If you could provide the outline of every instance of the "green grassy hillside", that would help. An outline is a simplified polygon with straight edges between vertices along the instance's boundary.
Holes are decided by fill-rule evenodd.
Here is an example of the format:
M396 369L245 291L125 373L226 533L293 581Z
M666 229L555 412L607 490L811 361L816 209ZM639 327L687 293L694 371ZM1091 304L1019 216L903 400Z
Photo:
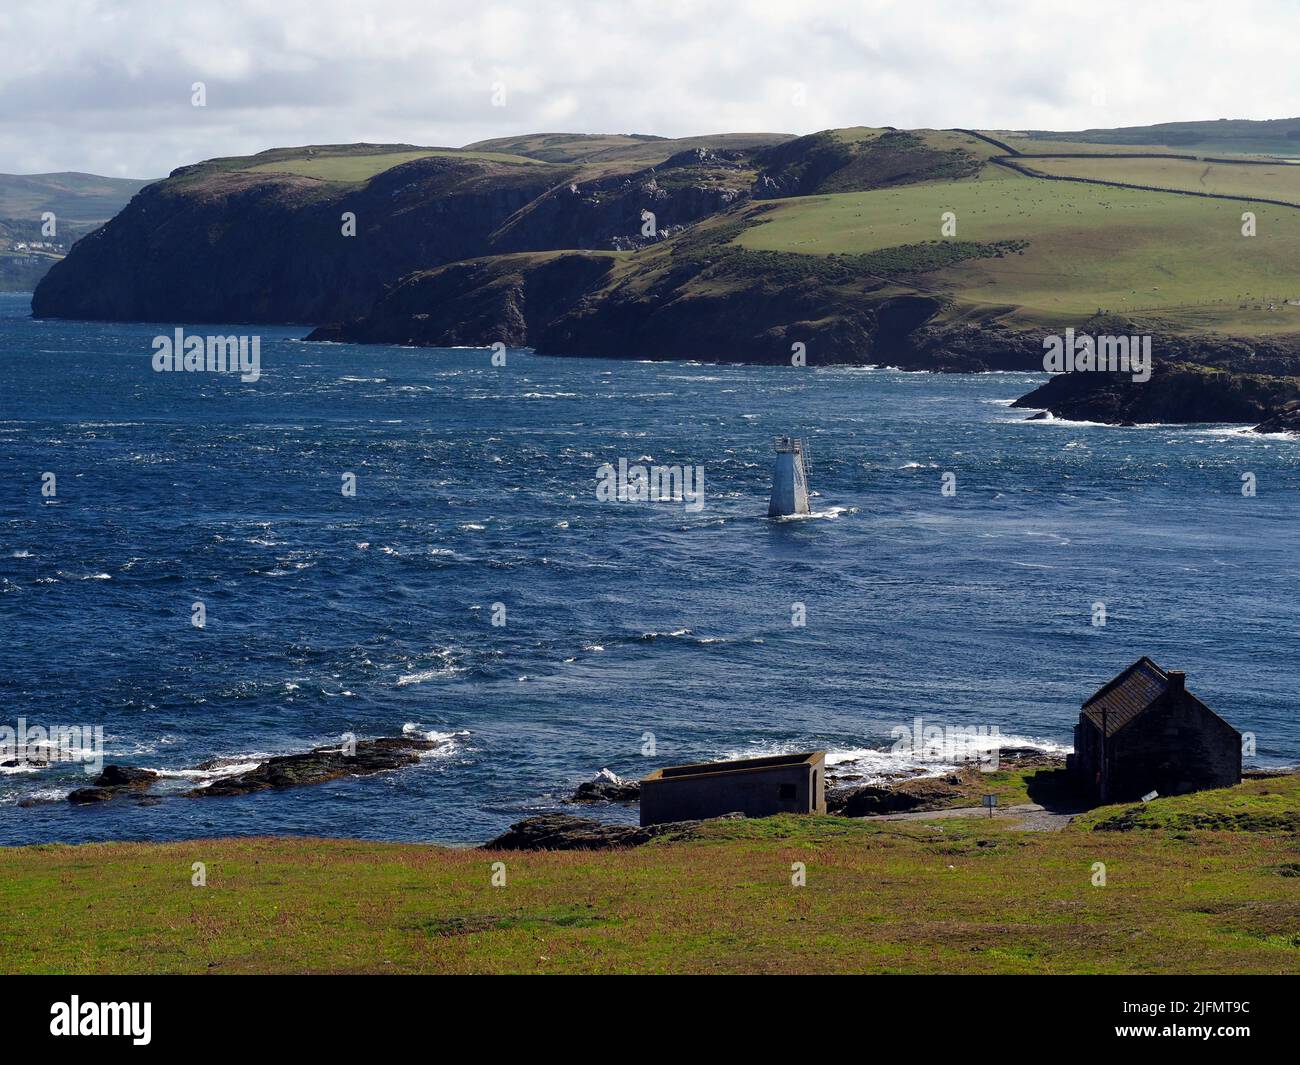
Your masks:
M1023 164L1036 172L1052 175L1077 177L1228 196L1254 197L1286 201L1300 206L1300 162L1239 163L1160 158L1142 159L1096 156L1088 158L1036 158L1025 160Z
M1244 120L1222 119L1207 121L1174 122L1112 129L1092 129L1070 133L1031 131L1027 135L1035 139L1110 145L1126 150L1133 145L1160 145L1166 148L1189 149L1204 153L1208 152L1272 154L1294 156L1300 155L1300 118L1270 120Z
M115 215L135 193L148 184L151 180L112 178L80 173L52 173L48 174L22 175L0 174L0 218L18 219L39 221L42 211L53 211L60 219L72 223L100 223Z
M1300 964L1300 905L1295 818L1300 812L1300 775L1136 807L1153 825L1142 831L1095 831L1091 825L1120 811L1110 808L1058 832L1018 832L1012 817L886 822L817 817L712 822L699 839L615 852L521 853L314 839L203 840L177 843L0 848L0 970L12 973L479 972L1293 973ZM1173 813L1222 809L1261 815L1254 820L1198 825L1169 820ZM206 864L206 887L192 886L194 862ZM492 887L493 862L504 862L505 886ZM807 885L791 885L793 863L803 863Z
M737 242L750 249L825 256L865 253L900 245L940 240L943 212L956 214L958 239L975 241L1024 240L1029 245L1016 255L970 262L927 275L919 283L921 289L948 295L961 307L996 305L1015 308L1014 318L1030 323L1067 324L1093 315L1098 308L1134 317L1159 317L1163 327L1256 332L1300 331L1300 308L1285 302L1300 297L1300 209L1038 179L989 165L974 180L920 183L899 188L780 200L762 222L740 235ZM1237 196L1254 187L1263 195L1275 194L1288 173L1279 174L1272 167L1246 167L1230 176ZM1108 160L1098 166L1117 179L1142 183L1153 175L1149 160ZM1257 215L1257 236L1243 238L1241 216L1246 209ZM1061 160L1061 169L1083 171L1093 163Z

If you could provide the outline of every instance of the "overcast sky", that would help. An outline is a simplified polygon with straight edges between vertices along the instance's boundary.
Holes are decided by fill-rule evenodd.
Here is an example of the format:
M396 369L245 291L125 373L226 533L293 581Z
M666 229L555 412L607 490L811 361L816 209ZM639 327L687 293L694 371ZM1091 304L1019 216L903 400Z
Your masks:
M635 132L674 136L730 131L806 132L851 125L1072 129L1218 117L1273 118L1300 115L1300 8L1295 0L1172 0L948 0L503 0L219 0L1 0L0 13L0 172L80 171L149 178L201 159L286 145L362 141L452 145L528 131ZM192 84L206 85L206 107L192 107Z

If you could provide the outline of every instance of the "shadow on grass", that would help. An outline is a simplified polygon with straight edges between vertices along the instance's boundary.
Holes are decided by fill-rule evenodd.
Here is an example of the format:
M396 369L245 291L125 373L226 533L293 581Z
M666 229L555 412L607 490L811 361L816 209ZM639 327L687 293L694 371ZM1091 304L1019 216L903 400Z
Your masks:
M1084 812L1096 806L1077 785L1075 778L1063 768L1041 770L1026 779L1027 793L1031 801L1040 805L1049 813L1075 814Z

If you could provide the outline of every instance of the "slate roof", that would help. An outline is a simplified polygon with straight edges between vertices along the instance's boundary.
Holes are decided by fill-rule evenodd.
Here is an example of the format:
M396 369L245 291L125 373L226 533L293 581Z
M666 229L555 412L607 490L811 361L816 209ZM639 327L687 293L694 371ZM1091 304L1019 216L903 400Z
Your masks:
M1105 722L1105 736L1110 737L1145 711L1166 692L1169 682L1167 674L1150 659L1144 656L1095 693L1083 706L1082 715L1091 721L1100 733Z

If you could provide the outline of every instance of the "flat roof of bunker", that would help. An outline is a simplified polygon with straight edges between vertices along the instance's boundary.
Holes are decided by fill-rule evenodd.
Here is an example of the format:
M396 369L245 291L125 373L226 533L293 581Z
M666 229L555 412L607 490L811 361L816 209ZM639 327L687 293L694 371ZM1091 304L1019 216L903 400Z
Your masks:
M706 763L698 763L667 767L653 771L642 780L671 780L709 776L719 776L760 771L774 768L806 764L811 765L825 758L826 751L808 752Z

